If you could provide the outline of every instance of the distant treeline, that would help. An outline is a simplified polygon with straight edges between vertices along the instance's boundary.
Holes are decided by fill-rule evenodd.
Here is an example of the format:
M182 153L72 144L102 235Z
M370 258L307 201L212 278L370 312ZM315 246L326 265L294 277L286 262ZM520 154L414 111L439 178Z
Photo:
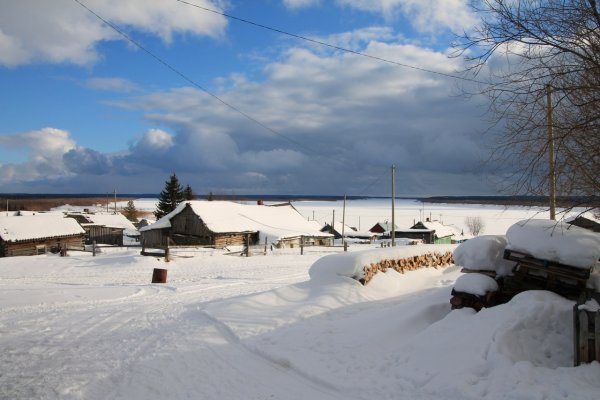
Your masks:
M5 210L7 198L10 210L41 210L49 206L54 207L68 203L74 205L111 204L114 200L114 194L89 194L85 193L77 194L43 194L21 193L6 193L0 195L0 210ZM548 198L544 196L435 196L431 197L397 197L397 199L408 199L420 201L426 203L481 204L502 205L548 206ZM214 193L203 195L195 195L199 199L207 199L211 196L213 200L246 201L257 201L261 200L271 202L306 201L338 201L343 200L344 196L323 195L269 195L225 194ZM600 197L581 197L571 196L569 197L557 197L557 207L600 207ZM158 198L158 193L133 193L129 194L117 194L117 201L126 201L131 199L148 198ZM389 197L379 196L347 196L347 200L374 199L389 199Z

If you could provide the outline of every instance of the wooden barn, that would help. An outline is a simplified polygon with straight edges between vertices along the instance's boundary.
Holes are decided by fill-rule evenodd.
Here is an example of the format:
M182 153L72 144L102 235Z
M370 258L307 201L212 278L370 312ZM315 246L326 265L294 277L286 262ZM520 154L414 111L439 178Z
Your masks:
M63 249L74 249L83 250L85 235L84 229L73 219L54 214L40 214L36 215L16 216L0 217L0 257L36 255L52 252L56 253Z
M102 244L118 246L123 246L125 237L132 238L139 237L139 233L131 221L129 221L126 217L119 213L69 213L67 216L76 220L84 229L86 233L86 244L91 244L95 242L98 244Z
M167 246L192 245L208 246L219 248L267 243L279 247L296 247L303 243L307 245L322 245L331 243L332 235L322 233L300 215L291 205L283 206L249 205L223 201L188 201L181 204L172 212L155 223L140 229L142 247L147 248L163 248Z

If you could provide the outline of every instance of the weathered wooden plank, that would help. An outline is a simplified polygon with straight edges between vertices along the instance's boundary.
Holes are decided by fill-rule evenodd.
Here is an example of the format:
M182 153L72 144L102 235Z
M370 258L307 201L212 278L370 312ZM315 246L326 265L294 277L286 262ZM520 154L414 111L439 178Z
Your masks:
M600 362L600 311L596 311L594 321L595 321L594 328L595 356L595 360Z
M580 363L589 363L589 328L588 315L585 310L580 310L578 316L579 314L579 347L578 351Z
M580 364L579 351L579 304L575 304L573 307L573 341L574 349L573 347L574 357L574 366L578 366Z

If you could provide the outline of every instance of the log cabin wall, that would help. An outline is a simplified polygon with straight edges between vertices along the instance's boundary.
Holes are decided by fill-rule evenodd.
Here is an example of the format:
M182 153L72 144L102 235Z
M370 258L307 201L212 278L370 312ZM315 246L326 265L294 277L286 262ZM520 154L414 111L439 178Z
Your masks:
M84 250L84 234L79 235L31 240L15 242L3 242L0 246L0 256L6 257L9 256L27 256L41 254L45 253L47 251L56 253L63 248L80 250Z
M91 226L85 226L84 228L86 231L87 236L86 241L87 244L92 244L95 240L97 244L106 244L110 245L123 246L123 228L117 228L95 225Z
M155 229L151 230L145 231L140 232L141 236L141 243L143 247L148 248L165 248L167 241L167 229Z
M212 245L214 233L210 231L199 216L195 214L190 205L188 205L178 214L170 220L171 226L169 231L172 241L177 245Z

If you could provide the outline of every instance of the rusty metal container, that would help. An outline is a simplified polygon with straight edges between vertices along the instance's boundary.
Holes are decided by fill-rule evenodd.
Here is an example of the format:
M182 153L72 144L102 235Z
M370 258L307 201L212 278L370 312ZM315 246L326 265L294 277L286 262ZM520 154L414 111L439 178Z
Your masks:
M167 269L163 269L155 268L153 271L152 279L152 283L166 283L167 279Z

